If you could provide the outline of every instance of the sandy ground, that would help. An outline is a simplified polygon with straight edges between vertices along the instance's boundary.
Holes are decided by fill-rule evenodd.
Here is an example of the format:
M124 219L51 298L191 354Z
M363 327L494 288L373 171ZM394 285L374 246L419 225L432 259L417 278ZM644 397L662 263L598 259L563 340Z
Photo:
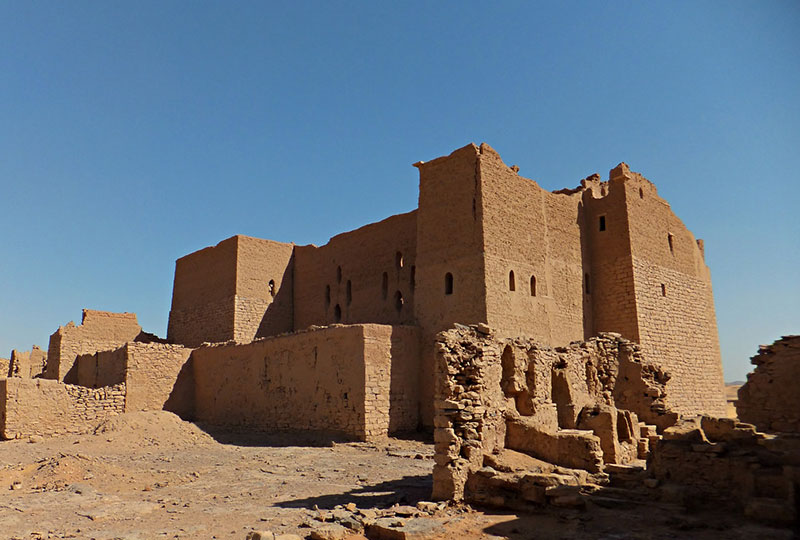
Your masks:
M249 531L266 529L278 533L310 534L303 524L312 520L315 507L322 510L353 502L360 508L386 508L396 504L413 505L428 498L431 488L432 446L424 442L390 439L381 444L353 443L322 443L315 439L283 434L261 435L209 434L165 411L123 415L101 426L96 433L32 441L0 441L0 539L71 538L105 540L186 539L244 539ZM549 509L530 514L500 513L453 506L437 512L443 528L433 537L438 540L558 538L650 539L685 538L792 538L791 532L765 528L726 514L688 515L674 506L646 502L614 508L593 507L586 511Z

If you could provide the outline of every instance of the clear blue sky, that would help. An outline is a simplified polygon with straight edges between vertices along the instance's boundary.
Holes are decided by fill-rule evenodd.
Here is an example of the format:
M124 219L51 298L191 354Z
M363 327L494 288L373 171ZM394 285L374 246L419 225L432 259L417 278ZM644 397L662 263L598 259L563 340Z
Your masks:
M712 272L726 380L743 379L758 345L800 328L800 1L635 2L373 2L72 2L8 1L0 5L0 356L35 343L44 347L58 325L80 318L81 308L136 312L145 330L165 335L175 259L237 233L299 243L325 243L330 236L416 207L418 176L411 163L443 155L472 141L489 143L510 163L548 189L572 187L591 172L606 175L621 160L650 179L697 237L706 239L707 262Z

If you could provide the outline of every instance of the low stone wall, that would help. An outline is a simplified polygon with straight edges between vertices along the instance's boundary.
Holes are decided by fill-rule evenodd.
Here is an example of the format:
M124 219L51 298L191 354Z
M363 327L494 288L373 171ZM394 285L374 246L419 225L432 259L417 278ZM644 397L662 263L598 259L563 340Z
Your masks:
M656 442L648 460L648 475L660 482L662 492L668 499L687 506L726 505L745 513L748 517L772 523L792 524L797 518L797 503L800 496L800 435L775 436L757 432L753 425L738 422L734 419L702 417L682 420L676 425L664 431L663 438Z
M109 417L123 412L125 405L125 389L124 384L104 388L94 389L65 384L53 380L9 378L0 380L0 438L9 439L40 435L44 436L87 432Z
M219 344L200 347L191 355L195 386L195 415L197 420L219 426L233 426L269 430L279 429L328 431L363 440L384 436L390 432L416 429L418 422L418 377L419 369L418 338L417 328L366 324L347 326L337 325L255 341L249 344Z
M760 431L800 433L800 336L785 336L771 345L761 347L758 354L751 358L751 362L756 366L754 371L748 374L747 382L739 389L736 407L739 419L755 425Z

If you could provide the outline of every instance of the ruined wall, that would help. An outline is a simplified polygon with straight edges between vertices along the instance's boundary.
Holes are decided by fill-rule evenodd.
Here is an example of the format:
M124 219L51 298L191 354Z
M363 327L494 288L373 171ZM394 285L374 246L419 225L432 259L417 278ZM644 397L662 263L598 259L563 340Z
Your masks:
M800 367L800 336L785 336L770 345L760 347L758 354L752 357L751 363L756 366L753 372L748 374L747 381L739 390L736 408L739 417L742 421L755 424L759 430L771 432L787 432L800 433Z
M4 358L0 358L0 378L10 376L10 370L11 364L10 359Z
M394 325L413 324L414 316L416 257L416 211L395 216L334 237L324 246L300 246L296 248L295 262L294 327L299 330L315 325L373 323Z
M47 357L47 366L42 377L74 384L78 379L76 360L79 355L92 354L98 351L114 349L129 341L134 341L142 332L134 313L114 313L84 309L81 326L75 326L73 322L59 328L51 337Z
M515 170L507 166L493 149L484 144L479 158L485 275L487 323L498 332L506 336L527 335L550 345L562 345L589 337L591 330L591 304L583 289L584 257L581 234L582 216L580 209L581 193L551 193L541 188L533 181L519 176Z
M411 386L408 375L415 372L418 359L415 342L418 338L415 329L382 329L367 325L330 327L260 340L246 345L228 344L202 347L194 351L192 357L195 385L195 407L197 420L214 425L237 426L259 429L316 430L337 432L362 440L389 431L391 412L399 413L398 430L411 427L408 411L416 406L413 392L405 393Z
M47 363L47 353L38 347L34 345L31 351L24 351L12 350L11 357L6 371L0 371L0 373L7 373L9 377L33 378L41 376L45 371Z
M65 384L54 380L11 378L0 380L0 438L7 439L26 437L34 435L55 435L87 432L111 416L124 412L125 385L95 389Z
M480 481L470 484L471 480L485 464L508 450L513 450L556 465L597 473L609 464L624 464L647 456L651 436L676 422L678 416L664 406L666 374L644 360L638 346L616 334L607 334L565 347L551 348L528 338L501 339L484 325L470 327L457 327L438 336L436 417L434 435L435 444L434 497L441 499L471 499L470 486L483 485ZM533 488L540 502L544 500L544 486Z

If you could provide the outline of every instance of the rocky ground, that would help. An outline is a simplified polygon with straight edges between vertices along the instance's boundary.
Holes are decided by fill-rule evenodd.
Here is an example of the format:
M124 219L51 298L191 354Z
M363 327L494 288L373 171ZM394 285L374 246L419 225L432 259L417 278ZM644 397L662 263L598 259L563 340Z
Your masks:
M527 514L497 512L427 502L431 488L432 446L424 442L392 439L381 444L324 442L295 435L244 435L232 433L209 433L164 411L123 415L100 426L94 434L0 442L0 539L72 538L105 540L194 539L244 539L253 531L321 537L425 539L433 540L603 538L607 539L728 538L792 538L791 531L761 526L726 513L687 513L683 508L655 502L590 505L584 510L550 508Z

